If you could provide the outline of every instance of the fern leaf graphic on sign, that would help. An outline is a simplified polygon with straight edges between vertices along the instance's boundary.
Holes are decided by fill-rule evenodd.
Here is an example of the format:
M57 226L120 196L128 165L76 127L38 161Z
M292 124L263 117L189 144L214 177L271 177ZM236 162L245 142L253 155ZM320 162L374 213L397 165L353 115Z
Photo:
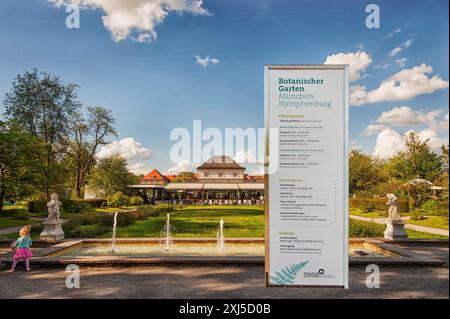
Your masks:
M279 285L284 285L293 284L295 281L295 279L300 270L304 268L308 262L309 261L305 261L305 262L294 264L285 267L279 271L274 271L274 275L270 276L270 280L272 284Z

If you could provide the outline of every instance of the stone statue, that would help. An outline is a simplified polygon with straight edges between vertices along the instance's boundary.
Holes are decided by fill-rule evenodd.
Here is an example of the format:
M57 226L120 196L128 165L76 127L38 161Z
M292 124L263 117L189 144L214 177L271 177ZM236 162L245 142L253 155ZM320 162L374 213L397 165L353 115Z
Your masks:
M399 213L398 214L397 201L397 197L393 194L387 194L386 196L388 199L387 205L389 205L389 219L395 222L401 221L401 217Z
M47 220L59 220L60 218L60 214L59 207L62 203L58 200L58 196L56 193L52 193L50 201L47 203L48 211L48 215Z

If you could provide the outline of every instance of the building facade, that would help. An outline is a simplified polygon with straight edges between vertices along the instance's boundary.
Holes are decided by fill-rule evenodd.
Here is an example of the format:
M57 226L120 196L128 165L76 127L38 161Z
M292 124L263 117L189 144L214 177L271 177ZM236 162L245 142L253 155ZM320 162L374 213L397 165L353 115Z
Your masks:
M250 176L245 173L245 168L238 164L230 156L214 156L198 167L194 178L185 181L176 179L176 176L167 176L162 174L156 169L145 175L138 185L129 186L134 189L143 197L145 202L154 204L161 203L203 204L218 205L242 205L263 204L264 200L264 181L263 176Z

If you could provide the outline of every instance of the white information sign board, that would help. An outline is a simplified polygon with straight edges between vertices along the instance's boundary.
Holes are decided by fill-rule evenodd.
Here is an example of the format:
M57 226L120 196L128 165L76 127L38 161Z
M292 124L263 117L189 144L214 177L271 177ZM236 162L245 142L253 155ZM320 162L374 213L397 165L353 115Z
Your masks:
M267 65L265 69L265 103L266 141L265 191L266 219L266 285L271 286L307 286L348 287L348 89L348 65Z

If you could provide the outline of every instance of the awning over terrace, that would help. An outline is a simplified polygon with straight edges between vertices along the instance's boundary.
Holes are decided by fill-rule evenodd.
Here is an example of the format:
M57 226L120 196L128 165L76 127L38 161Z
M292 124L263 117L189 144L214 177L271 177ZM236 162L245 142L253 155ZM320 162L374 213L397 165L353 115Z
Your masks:
M242 191L246 190L263 191L264 189L264 183L171 183L164 187L167 190L209 190L213 191L226 190L231 190L235 191L242 190Z
M137 184L135 185L129 185L130 188L143 189L164 189L165 187L164 185L160 185L144 184Z
M203 186L203 183L171 183L166 186L165 187L166 190L202 190Z
M249 190L264 191L264 184L262 183L241 183L243 184L238 184L240 190Z
M239 190L238 185L239 184L231 183L205 183L203 189L206 190Z

